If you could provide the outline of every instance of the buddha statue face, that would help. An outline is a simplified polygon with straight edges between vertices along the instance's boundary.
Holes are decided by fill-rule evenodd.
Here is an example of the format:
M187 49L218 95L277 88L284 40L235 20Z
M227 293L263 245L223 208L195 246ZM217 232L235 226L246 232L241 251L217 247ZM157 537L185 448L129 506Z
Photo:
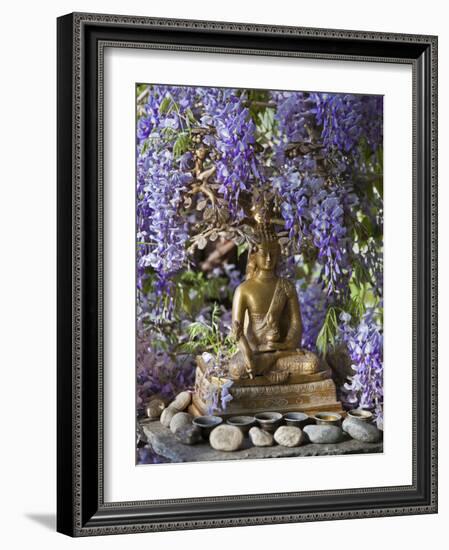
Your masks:
M268 242L266 241L257 246L256 250L251 253L249 258L247 272L247 277L252 278L259 271L275 271L279 261L281 250L280 252L280 247L277 241L272 241Z
M276 268L278 261L279 261L280 251L278 243L275 241L269 243L265 243L259 246L255 254L256 265L258 269L266 271L270 271Z

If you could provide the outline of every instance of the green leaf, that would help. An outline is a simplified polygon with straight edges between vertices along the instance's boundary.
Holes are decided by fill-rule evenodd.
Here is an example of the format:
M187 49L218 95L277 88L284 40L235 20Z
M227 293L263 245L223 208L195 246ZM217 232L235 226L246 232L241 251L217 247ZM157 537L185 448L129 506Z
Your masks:
M173 154L175 159L178 158L188 150L190 145L190 141L189 136L187 132L181 132L177 138L173 146Z
M148 85L146 84L138 84L136 87L136 96L138 97L147 89Z
M383 201L383 177L379 177L374 183L374 186L380 197Z
M146 139L143 144L141 152L142 156L145 155L149 148L151 143L151 141L150 139Z
M186 115L188 120L192 123L196 123L197 122L193 114L193 113L190 108L187 108L185 112Z
M162 101L159 107L159 114L164 114L168 112L169 108L171 105L173 100L172 100L171 96L166 96Z
M237 256L238 258L242 255L241 254L248 250L248 244L246 241L241 244L238 245L237 250Z
M319 351L325 356L327 352L329 346L334 347L338 329L337 308L331 305L328 309L323 325L317 337L316 345Z

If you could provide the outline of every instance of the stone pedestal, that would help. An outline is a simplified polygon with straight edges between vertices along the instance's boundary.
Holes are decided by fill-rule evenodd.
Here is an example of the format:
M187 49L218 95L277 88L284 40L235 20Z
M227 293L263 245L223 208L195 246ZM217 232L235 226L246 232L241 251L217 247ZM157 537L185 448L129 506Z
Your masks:
M173 463L186 462L213 461L292 457L331 456L348 454L371 453L380 453L384 450L382 442L374 443L364 443L351 439L344 433L344 440L339 443L329 444L314 444L310 443L304 444L299 447L285 447L278 445L271 447L252 447L248 437L244 438L244 443L241 450L230 452L213 450L208 442L204 441L192 446L181 444L168 428L163 427L158 421L152 421L144 420L142 424L142 428L147 438L148 442L156 453Z
M260 412L275 411L282 413L297 411L304 412L310 415L324 411L343 412L341 405L336 396L336 388L331 376L331 371L327 366L319 373L298 375L284 383L274 384L262 376L258 376L251 380L247 379L235 381L231 389L233 399L228 403L225 411L216 411L220 416L227 417L237 415L253 415ZM211 392L212 388L224 383L226 380L215 378L207 374L207 367L202 358L198 356L195 383L195 390L189 412L196 416L207 414L207 397Z

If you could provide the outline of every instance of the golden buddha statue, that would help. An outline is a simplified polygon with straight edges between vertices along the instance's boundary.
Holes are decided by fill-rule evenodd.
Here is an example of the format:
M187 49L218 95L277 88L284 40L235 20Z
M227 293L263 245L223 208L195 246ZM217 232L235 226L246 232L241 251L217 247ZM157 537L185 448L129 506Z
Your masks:
M219 377L210 374L202 355L197 358L195 389L190 410L194 415L205 414L207 398L215 388L232 380L231 393L233 397L224 411L216 411L223 416L242 414L253 414L270 410L279 412L302 411L311 414L321 411L341 411L341 405L336 398L336 388L331 376L331 371L324 359L312 352L299 347L302 335L302 323L299 303L295 285L286 278L279 277L277 273L281 250L276 233L272 229L273 222L265 213L254 215L256 244L249 254L245 281L238 286L233 297L232 312L233 331L239 350L233 355L224 369L226 375Z
M287 279L278 277L276 273L281 251L276 237L267 230L262 232L262 239L256 249L249 255L246 279L236 290L233 300L232 318L234 333L240 351L233 357L229 366L229 377L234 380L248 378L252 379L258 375L263 375L274 383L284 382L292 375L314 374L320 370L320 361L317 355L298 348L302 335L302 323L298 298L294 284Z

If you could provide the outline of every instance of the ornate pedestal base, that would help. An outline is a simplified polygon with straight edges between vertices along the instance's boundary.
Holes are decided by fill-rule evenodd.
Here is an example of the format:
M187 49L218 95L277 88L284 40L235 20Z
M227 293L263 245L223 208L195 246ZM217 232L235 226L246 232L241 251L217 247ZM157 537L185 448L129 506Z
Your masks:
M264 376L258 376L252 380L242 380L234 382L231 391L233 398L228 404L225 411L216 413L226 417L237 415L253 415L260 412L275 411L282 413L297 411L313 414L324 411L342 412L341 404L336 397L336 388L331 376L330 368L317 373L295 376L293 381L279 384L270 383ZM212 389L218 385L220 381L206 374L206 366L200 356L197 361L198 365L196 371L195 390L189 412L196 416L207 414L207 399Z

